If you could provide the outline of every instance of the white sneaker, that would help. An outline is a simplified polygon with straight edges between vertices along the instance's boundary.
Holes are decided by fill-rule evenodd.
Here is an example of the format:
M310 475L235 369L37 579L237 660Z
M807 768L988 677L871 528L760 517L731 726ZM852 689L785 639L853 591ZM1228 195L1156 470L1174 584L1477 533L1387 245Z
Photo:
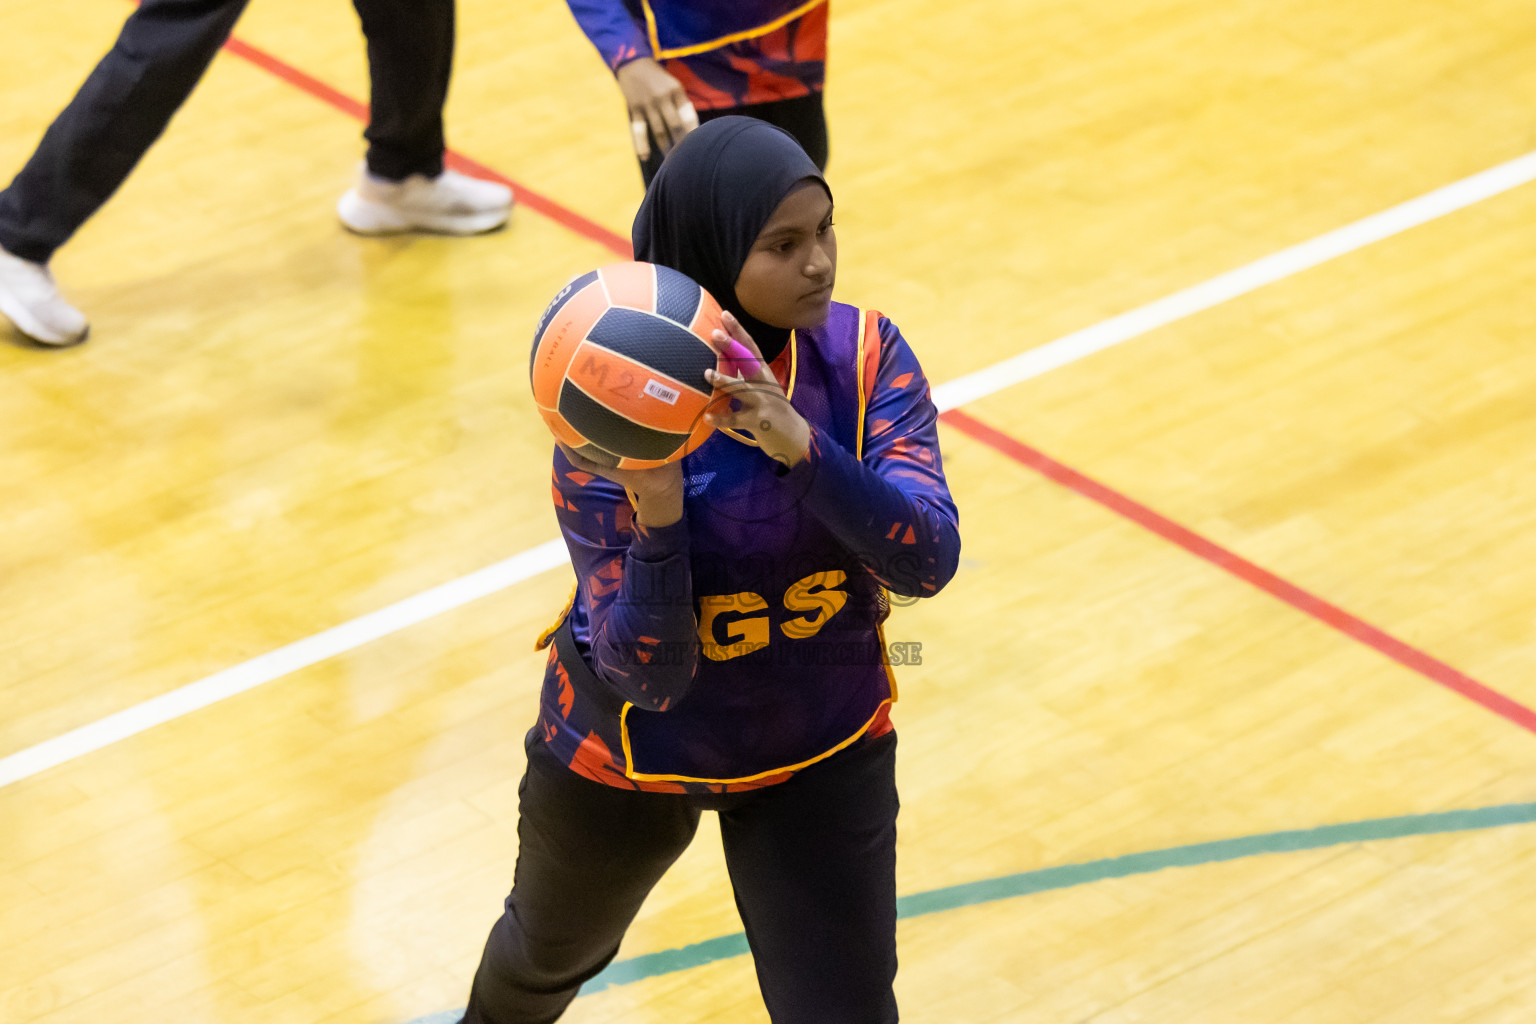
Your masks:
M85 340L89 330L88 322L83 314L64 300L47 265L22 259L0 248L0 310L22 334L37 344L53 347L71 346Z
M376 178L364 167L357 186L345 194L338 203L339 218L347 228L359 234L379 235L418 231L458 235L478 234L498 228L507 222L513 201L512 190L500 184L473 178L448 169L435 178L413 175L399 182Z

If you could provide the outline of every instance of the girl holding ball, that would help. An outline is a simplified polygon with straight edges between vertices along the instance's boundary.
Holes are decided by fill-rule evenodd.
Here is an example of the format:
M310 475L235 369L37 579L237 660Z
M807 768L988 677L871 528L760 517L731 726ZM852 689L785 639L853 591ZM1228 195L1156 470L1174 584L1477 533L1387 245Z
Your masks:
M571 604L540 641L550 650L538 721L527 735L528 769L520 788L519 853L505 912L491 930L465 1013L470 1024L543 1024L557 1020L584 982L608 965L648 892L689 844L702 811L718 812L726 862L769 1015L776 1024L894 1024L896 959L894 686L882 631L889 594L932 597L953 577L959 557L957 514L943 475L933 405L920 364L896 327L879 313L835 302L836 250L831 191L815 164L786 132L753 118L725 116L707 122L677 143L649 188L633 225L635 258L681 270L705 287L726 311L712 383L723 394L708 413L716 431L685 457L655 469L604 469L561 445L552 462L556 512L578 578Z

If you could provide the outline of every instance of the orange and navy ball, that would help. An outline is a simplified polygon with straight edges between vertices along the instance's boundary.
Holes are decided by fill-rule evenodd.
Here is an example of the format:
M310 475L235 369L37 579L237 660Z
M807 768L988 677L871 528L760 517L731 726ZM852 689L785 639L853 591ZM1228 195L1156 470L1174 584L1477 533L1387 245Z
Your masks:
M714 391L703 372L716 367L718 357L706 340L720 325L720 307L707 291L685 274L646 261L611 264L575 277L555 297L541 317L534 338L529 370L536 406L554 436L593 462L619 468L652 468L680 458L703 442L713 429L702 419Z

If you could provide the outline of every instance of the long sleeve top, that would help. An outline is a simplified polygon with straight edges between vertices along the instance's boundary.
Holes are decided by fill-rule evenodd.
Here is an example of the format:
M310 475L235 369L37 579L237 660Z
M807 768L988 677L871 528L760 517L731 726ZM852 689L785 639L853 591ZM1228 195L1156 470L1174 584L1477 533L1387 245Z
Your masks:
M606 695L641 712L665 713L695 703L689 695L705 675L751 677L770 702L790 675L817 674L802 661L858 665L840 674L888 673L879 625L885 614L885 592L925 598L941 590L955 572L959 553L958 515L944 478L937 436L937 414L919 363L894 323L871 312L862 359L863 410L854 433L835 415L834 372L818 369L823 349L837 347L826 328L796 338L773 366L783 382L798 378L789 398L812 425L808 456L787 472L756 450L718 434L684 460L686 490L684 519L660 529L641 526L620 486L577 470L557 450L553 474L555 511L576 571L577 586L569 616L575 644ZM867 717L870 695L861 690L856 701L804 738L806 751ZM767 761L792 755L769 738L762 743ZM718 767L736 755L713 749L698 759ZM610 761L620 763L609 740L597 731ZM855 310L835 304L843 319ZM574 692L562 700L567 709L576 702ZM762 767L748 754L745 767Z
M697 109L719 109L793 98L822 90L825 74L828 8L827 0L738 0L732 3L702 3L697 0L566 0L578 24L612 72L638 57L652 57L681 82L690 100Z

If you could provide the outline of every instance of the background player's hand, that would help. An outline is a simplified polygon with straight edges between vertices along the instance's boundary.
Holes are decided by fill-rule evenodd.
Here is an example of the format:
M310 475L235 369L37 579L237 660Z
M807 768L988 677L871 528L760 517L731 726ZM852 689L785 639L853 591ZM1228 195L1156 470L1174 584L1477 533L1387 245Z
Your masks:
M649 527L662 527L670 525L681 519L683 512L684 483L680 460L649 469L620 469L603 466L584 457L564 443L557 440L557 445L576 469L617 483L624 488L631 502L635 506L640 522Z
M713 347L721 357L721 370L705 370L706 379L726 397L712 403L704 418L719 430L748 431L765 453L787 467L795 466L806 457L810 436L810 425L793 407L749 334L728 310L720 317L727 331L715 331L712 338ZM744 367L732 355L733 340L751 356L756 366Z
M664 154L685 135L699 125L698 117L681 84L651 57L641 57L624 64L617 70L616 79L627 105L636 155L643 161L649 158L651 149L647 129L654 135Z

